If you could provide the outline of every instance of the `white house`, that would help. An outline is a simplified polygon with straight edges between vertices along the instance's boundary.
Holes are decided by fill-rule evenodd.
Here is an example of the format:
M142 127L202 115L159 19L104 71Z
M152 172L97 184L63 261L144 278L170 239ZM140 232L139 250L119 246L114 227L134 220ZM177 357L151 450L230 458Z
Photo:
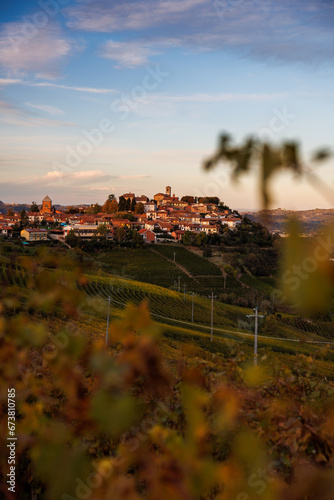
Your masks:
M150 212L155 212L157 209L157 203L152 201L144 204L144 209L145 213Z
M92 238L97 232L97 226L94 224L75 224L71 225L68 225L63 228L63 233L65 237L66 237L72 229L75 232L76 236L86 239Z

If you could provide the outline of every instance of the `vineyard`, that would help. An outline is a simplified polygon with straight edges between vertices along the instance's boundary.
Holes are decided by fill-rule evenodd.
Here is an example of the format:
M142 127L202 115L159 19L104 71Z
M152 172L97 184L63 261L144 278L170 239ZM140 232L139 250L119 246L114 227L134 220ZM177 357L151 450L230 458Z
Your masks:
M114 249L99 256L95 266L100 265L100 273L106 275L111 274L164 287L173 290L177 290L179 281L182 291L185 285L188 293L194 293L207 296L213 292L217 296L223 293L233 293L241 297L250 293L250 288L245 286L232 276L228 275L225 280L219 267L202 257L197 255L182 246L156 245L153 252L146 249ZM254 287L253 289L256 294L259 290ZM99 274L94 270L91 274ZM176 260L174 265L174 251Z
M267 295L268 295L272 294L275 290L274 286L274 280L273 280L269 278L256 278L249 274L244 274L240 279L242 283Z
M139 305L144 299L149 302L151 312L154 314L179 320L191 322L192 316L192 301L194 301L194 322L198 324L209 325L211 316L210 305L210 299L198 296L185 295L185 302L183 294L157 286L117 277L113 278L100 277L96 276L90 276L87 285L81 285L82 290L89 295L93 296L97 295L106 299L110 296L116 303L123 304L130 302ZM249 310L246 310L218 302L216 302L214 309L214 321L217 326L234 328Z
M117 274L107 274L110 265L106 264L102 275L94 274L93 270L86 273L86 280L76 285L88 301L100 301L100 306L96 309L90 307L84 314L80 328L90 336L93 329L95 334L103 335L106 323L108 298L112 299L110 313L112 318L121 317L128 303L138 305L144 301L148 303L154 321L161 326L165 339L173 342L191 344L205 351L229 356L231 350L242 347L251 355L253 343L253 320L247 320L246 315L253 313L250 309L234 306L215 300L213 309L214 343L210 342L211 302L208 296L179 293L175 290L136 280ZM265 327L265 319L260 323L259 354L274 352L281 356L286 356L289 363L293 362L294 356L298 353L321 357L323 361L318 360L319 370L329 376L334 375L334 366L327 361L334 361L334 350L328 349L324 355L322 351L327 341L334 341L334 322L316 321L285 314L275 318L273 331ZM19 296L23 308L28 295L26 270L20 265L4 261L0 266L0 287L8 293L14 293ZM62 312L55 309L52 316L55 322L64 321ZM215 276L211 278L202 278L213 284L221 277ZM175 265L161 257L162 262L167 267ZM118 259L116 268L121 270L124 260ZM233 278L227 276L227 286L233 285ZM129 263L126 269L132 266L131 258L127 257ZM153 260L160 257L152 253ZM325 363L326 368L322 369L320 363ZM310 341L319 343L310 345ZM237 286L242 286L236 279ZM150 266L153 274L154 267Z
M206 259L194 253L182 246L155 245L155 250L169 259L174 260L174 252L175 254L175 262L186 268L194 277L201 276L216 276L221 277L222 275L221 270L215 265Z
M111 297L111 313L118 316L128 303L139 305L143 300L147 301L154 320L162 326L164 335L171 338L200 345L210 352L218 352L227 353L226 346L214 347L210 340L211 300L200 296L193 297L186 294L185 301L182 293L147 284L121 278L90 276L87 285L81 285L81 289L90 297L101 297L107 305L107 298ZM323 332L323 327L309 331L305 338L305 332L295 327L291 315L276 320L276 330L274 334L260 332L259 345L260 352L266 352L266 350L293 355L297 353L314 354L321 351L330 337ZM215 301L213 318L215 338L228 345L228 349L237 342L249 346L253 346L252 322L245 323L247 315L253 311L243 308L230 305ZM325 357L329 360L334 361L334 351L329 349ZM192 303L194 299L194 314L192 323ZM320 343L310 345L311 341Z
M309 334L313 334L320 335L330 340L334 340L334 326L333 322L329 322L321 321L317 320L316 322L311 320L298 317L280 317L280 322L284 325L291 327L296 331L298 331Z

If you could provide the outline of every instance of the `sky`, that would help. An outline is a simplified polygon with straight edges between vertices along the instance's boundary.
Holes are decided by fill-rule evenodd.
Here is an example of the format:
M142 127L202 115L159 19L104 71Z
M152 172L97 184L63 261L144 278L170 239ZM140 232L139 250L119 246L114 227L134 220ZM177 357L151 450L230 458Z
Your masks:
M209 173L203 172L203 161L214 153L220 133L228 132L237 144L250 135L278 144L285 140L295 140L300 143L304 161L327 186L326 196L312 183L287 173L279 174L274 181L272 206L293 209L332 208L333 162L317 168L309 160L314 149L333 146L334 48L334 2L319 0L157 0L119 1L20 0L13 2L3 2L0 8L0 87L1 169L0 200L6 203L38 203L48 194L55 204L103 203L111 192L117 196L129 191L151 197L170 184L175 195L216 196L233 208L259 208L260 202L257 175L246 174L238 183L231 182L227 165L221 165Z

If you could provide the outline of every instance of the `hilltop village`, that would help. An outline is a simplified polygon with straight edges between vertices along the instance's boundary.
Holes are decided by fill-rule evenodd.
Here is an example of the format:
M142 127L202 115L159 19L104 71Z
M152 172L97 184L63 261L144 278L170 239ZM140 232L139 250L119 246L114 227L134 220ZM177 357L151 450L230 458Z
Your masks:
M11 237L15 229L19 228L21 237L28 242L44 241L50 238L65 242L71 239L90 240L99 237L109 240L118 239L128 231L133 231L147 243L153 243L166 240L181 241L190 236L203 235L218 235L227 230L234 229L242 223L242 218L238 212L230 209L216 197L198 198L191 196L184 196L180 198L171 193L171 187L167 185L165 193L159 192L151 199L144 195L138 196L130 192L119 197L118 202L114 195L110 195L102 207L98 204L82 207L55 208L49 196L44 198L40 207L34 201L29 211L22 210L19 214L9 211L5 214L0 214L0 234Z

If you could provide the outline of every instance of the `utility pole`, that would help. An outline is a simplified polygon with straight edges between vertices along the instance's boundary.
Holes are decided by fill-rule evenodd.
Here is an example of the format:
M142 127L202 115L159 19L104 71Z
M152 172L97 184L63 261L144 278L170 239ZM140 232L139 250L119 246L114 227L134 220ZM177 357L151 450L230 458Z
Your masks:
M180 294L180 284L181 278L179 275L178 280L178 291Z
M176 252L174 252L174 264L176 261Z
M108 298L108 306L107 321L106 338L106 348L108 344L108 334L109 324L110 308L110 295Z
M208 297L211 297L212 302L211 303L211 335L210 339L212 343L213 340L213 310L214 298L216 298L216 295L215 297L212 291L212 295Z
M191 322L195 321L194 320L194 294L192 294L192 311Z
M226 273L224 276L224 291L226 288Z
M258 346L258 319L259 317L263 318L264 316L258 314L258 307L257 307L253 309L255 313L254 315L246 315L246 317L254 317L255 319L255 327L254 346L254 366L257 366L257 362Z
M184 296L183 301L185 302L186 297L185 293L186 287L188 285L185 284L183 285L184 289Z

